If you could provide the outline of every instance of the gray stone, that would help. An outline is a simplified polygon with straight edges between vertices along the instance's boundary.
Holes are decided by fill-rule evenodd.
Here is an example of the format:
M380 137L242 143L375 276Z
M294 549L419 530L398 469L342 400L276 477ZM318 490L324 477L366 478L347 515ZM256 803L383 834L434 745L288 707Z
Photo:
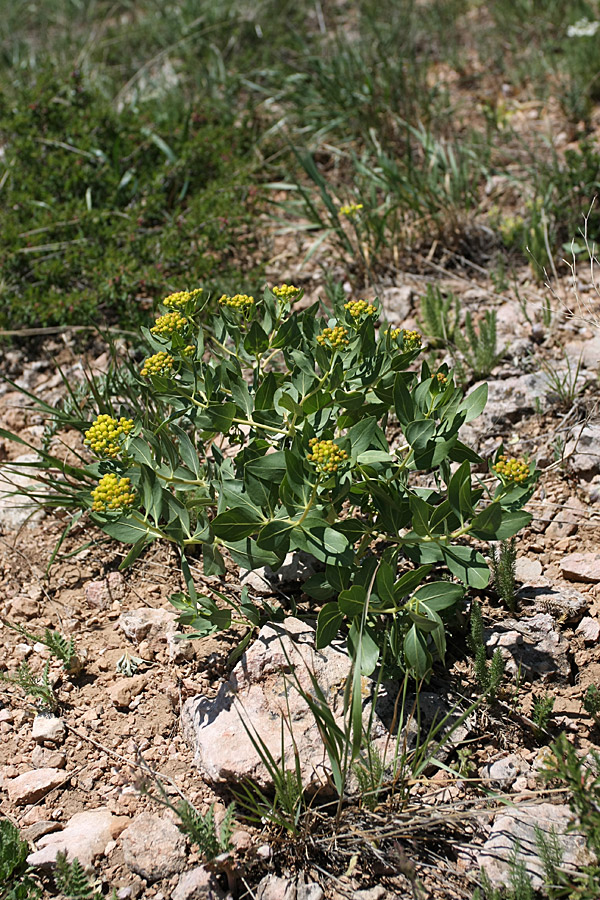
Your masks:
M287 585L293 585L306 580L315 573L314 560L309 554L300 551L287 554L281 567L275 571L268 566L261 567L251 571L240 569L240 582L255 593L265 596L270 596L275 588L283 588Z
M118 618L119 625L129 639L137 644L150 636L160 635L166 637L167 632L175 630L175 624L176 614L174 610L160 608L156 609L147 607L142 607L123 614Z
M539 613L534 616L518 620L508 619L493 628L484 630L484 639L490 655L499 647L506 664L506 671L513 676L520 670L521 676L528 680L533 680L538 677L545 679L552 677L568 679L571 671L568 653L570 644L555 630L553 617L549 614Z
M32 751L31 761L35 768L47 768L64 769L66 765L66 754L61 750L51 750L38 745Z
M41 743L47 741L56 744L60 743L64 740L66 733L66 727L63 719L52 715L47 715L39 714L35 716L32 727L32 736L36 742Z
M383 900L387 892L383 885L378 885L367 889L358 890L353 893L353 900Z
M520 775L527 773L530 767L523 759L516 754L511 754L503 758L485 766L480 769L480 776L483 782L497 786L503 789L507 789L511 787Z
M482 867L494 885L508 884L510 880L511 860L518 841L518 859L522 860L535 888L539 888L543 883L543 867L536 838L536 826L551 841L554 834L558 837L563 855L562 867L573 873L580 871L582 866L590 860L583 836L567 830L573 819L572 814L567 806L555 806L549 803L532 805L520 804L514 808L496 815L488 839L476 855L477 868Z
M600 636L600 624L597 619L587 616L582 619L576 630L577 633L582 635L585 643L593 644L597 643Z
M600 553L574 553L562 559L560 565L563 576L570 580L591 583L596 583L600 582Z
M224 898L225 894L213 872L204 866L198 866L182 874L171 896L171 900L212 900L212 898Z
M531 559L527 557L521 557L516 560L515 569L515 576L517 581L529 584L536 581L542 574L543 568L541 562L537 559Z
M290 878L280 877L273 874L268 874L259 882L256 888L256 896L257 900L297 900L297 891L295 882Z
M534 413L539 404L544 405L544 399L548 389L548 385L545 376L539 373L530 373L502 380L493 380L488 382L488 402L481 416L469 425L477 432L487 434L500 434L511 425ZM475 385L469 393L479 386Z
M30 843L34 843L47 834L55 832L62 827L59 822L42 820L23 829L21 833L23 839Z
M195 649L192 641L188 639L183 639L183 635L177 632L167 633L167 647L169 659L173 662L180 662L189 661L195 658Z
M314 649L315 629L290 616L284 623L263 626L254 644L248 649L214 699L200 696L187 700L182 709L182 727L185 738L194 749L196 761L207 780L214 783L249 778L264 787L271 786L271 779L243 724L250 723L253 735L258 735L277 761L281 758L282 738L287 766L293 769L296 749L299 755L303 781L307 787L318 788L327 783L330 768L326 752L308 706L295 687L297 683L305 693L314 694L311 676L316 678L339 724L343 722L343 693L351 665L348 654L330 646L319 651ZM376 715L373 735L379 739L387 732ZM288 729L282 722L292 722L293 740ZM365 692L368 697L371 681L365 678Z
M85 869L91 867L95 859L104 854L106 847L130 820L123 817L114 816L106 806L78 813L69 820L64 830L57 833L48 834L37 841L37 849L28 856L27 860L30 865L49 869L55 864L58 853L63 852L67 854L67 861L72 862L76 857Z
M123 576L120 572L109 572L105 579L88 582L85 587L85 599L88 606L96 609L103 610L111 606L114 600L122 600L125 593L125 582Z
M27 465L39 461L40 457L35 453L26 453L5 464L0 467L0 529L5 532L17 530L24 526L28 528L36 528L45 514L38 504L21 491L30 491L38 495L43 493L44 488L26 473L36 470Z
M65 772L54 768L47 767L31 770L7 782L7 789L10 800L17 805L24 805L35 803L51 791L63 784L66 779Z
M600 470L600 423L586 424L583 428L579 425L574 427L571 432L571 439L566 443L565 452L570 470L578 477L588 481L592 479Z
M129 869L151 882L179 873L185 868L187 844L186 838L171 819L144 811L122 832L121 839L125 862Z
M414 294L412 287L408 285L403 286L383 288L379 294L382 306L382 311L385 318L393 325L402 325L411 313Z
M535 608L543 612L549 613L557 619L566 622L572 623L580 620L589 607L590 598L570 586L556 586L547 578L540 576L535 582L521 589L518 595L522 603L532 603Z
M564 350L569 359L574 361L576 367L578 361L581 360L582 367L597 371L600 365L600 334L595 334L590 338L583 341L569 342Z

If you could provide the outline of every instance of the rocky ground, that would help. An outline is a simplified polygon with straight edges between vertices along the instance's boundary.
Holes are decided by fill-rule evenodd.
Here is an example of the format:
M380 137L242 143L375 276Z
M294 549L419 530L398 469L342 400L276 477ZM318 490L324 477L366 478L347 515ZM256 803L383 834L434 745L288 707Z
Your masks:
M489 407L463 437L487 456L503 441L513 454L537 457L543 475L528 507L535 518L518 539L518 605L512 614L490 592L482 597L488 649L500 647L508 665L504 688L496 707L480 706L457 730L443 756L457 774L430 768L391 803L369 811L351 802L343 812L336 837L328 813L315 807L309 830L294 838L269 826L236 821L230 856L210 868L175 825L176 816L165 804L185 798L204 813L213 802L220 821L231 798L230 788L246 775L264 785L269 780L237 715L240 709L275 752L281 745L281 712L289 702L306 780L322 780L327 765L323 745L304 703L292 689L287 700L282 673L293 658L300 683L308 686L307 668L315 668L334 709L339 712L348 659L334 647L317 659L310 626L292 617L281 628L263 631L234 668L228 659L242 637L240 630L198 642L178 642L175 614L167 597L181 588L177 561L168 547L155 545L128 571L117 571L125 552L83 520L72 529L48 571L51 554L66 524L65 513L14 508L14 498L0 502L1 669L10 676L25 659L38 675L47 661L60 705L55 716L37 714L16 686L0 684L0 812L15 822L31 845L31 860L52 895L51 871L58 849L92 867L100 885L116 889L119 900L131 897L182 900L234 893L263 900L426 898L472 897L481 864L498 884L506 881L508 860L516 837L538 883L540 868L535 858L534 823L564 835L571 818L564 794L544 793L538 776L550 738L564 730L581 755L598 746L600 734L581 703L588 686L600 684L600 422L597 409L600 338L595 324L592 285L581 281L577 289L590 308L583 318L566 315L557 300L551 324L529 323L514 297L495 299L505 359L491 374ZM15 349L5 354L5 374L52 404L63 390L56 361L74 382L82 368L68 340L45 346L34 361ZM478 690L463 639L451 642L450 673L437 672L422 700L432 709L466 708ZM1 388L0 424L35 444L43 437L43 421L23 395L5 382ZM413 327L421 279L408 276L380 292L391 322ZM75 639L81 672L67 675L38 640L47 626ZM301 612L316 613L302 598L301 582L251 582L250 589L283 602L293 592ZM465 274L448 283L475 312L489 302L488 291ZM530 720L535 697L547 694L555 699L545 734ZM584 861L583 842L576 832L563 837L566 864L576 868ZM233 593L240 591L239 571L232 569L221 583L195 572L199 584ZM376 734L382 748L389 745L385 704L377 706ZM551 373L568 380L568 362L582 366L567 398ZM21 457L26 449L4 439L0 451L5 462ZM515 807L488 800L490 793L514 800ZM107 359L95 353L95 366L101 370ZM10 626L20 626L35 636L30 638ZM394 685L386 687L392 707Z

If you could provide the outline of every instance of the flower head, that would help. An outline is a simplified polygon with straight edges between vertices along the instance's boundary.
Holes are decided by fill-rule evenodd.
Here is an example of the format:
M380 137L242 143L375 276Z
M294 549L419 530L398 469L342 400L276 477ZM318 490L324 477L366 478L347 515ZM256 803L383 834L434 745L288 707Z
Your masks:
M505 483L513 483L520 484L524 482L528 479L530 472L529 464L522 458L516 458L501 454L498 458L493 468L497 476Z
M106 414L98 416L86 432L84 441L97 456L103 458L116 458L122 450L123 441L133 429L134 425L133 420L122 417L118 420Z
M389 334L392 340L402 339L403 343L403 350L410 351L421 348L422 344L422 337L420 333L414 330L408 330L400 328L393 329L388 329L384 334Z
M373 304L371 304L364 300L359 300L355 301L350 301L343 306L345 308L353 319L358 320L364 316L371 317L377 317L378 313L377 307Z
M194 299L202 293L204 289L200 288L190 291L182 291L171 294L163 300L163 305L168 308L175 309L181 309L189 302L187 301Z
M231 297L226 295L222 295L218 302L221 306L225 306L233 309L242 310L248 309L254 305L255 301L253 297L245 294L237 294Z
M91 493L93 502L92 509L100 512L119 510L130 507L135 503L136 496L129 477L120 477L114 473L107 473L100 480L97 486Z
M310 452L307 455L307 459L314 464L317 470L324 474L332 474L337 472L338 466L348 460L348 453L335 444L332 440L326 440L318 441L315 437L309 441Z
M141 369L140 374L144 377L167 374L172 370L174 361L172 356L161 350L160 352L149 357L145 360Z
M188 326L188 320L177 311L173 311L159 317L156 321L155 324L150 330L152 334L167 338L172 336L173 334L182 332Z
M363 204L353 203L349 203L351 204L341 205L339 211L340 215L351 217L355 215L363 209Z
M299 293L301 289L295 286L284 283L276 287L275 285L272 289L272 293L281 299L288 300L292 297Z
M338 325L333 328L325 328L322 333L316 337L317 342L322 346L328 346L335 350L342 348L349 344L348 335L348 331L343 327Z

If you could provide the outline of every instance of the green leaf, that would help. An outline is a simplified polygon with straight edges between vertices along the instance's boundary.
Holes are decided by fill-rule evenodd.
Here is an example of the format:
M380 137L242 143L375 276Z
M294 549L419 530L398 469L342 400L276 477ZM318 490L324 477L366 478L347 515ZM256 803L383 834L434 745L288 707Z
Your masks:
M312 554L319 561L330 564L335 561L343 565L348 565L352 559L352 552L345 536L327 525L325 521L315 516L308 516L301 526L296 526L291 533L291 545Z
M286 552L289 545L290 532L294 527L294 523L287 520L275 519L263 527L258 534L256 540L258 547L268 550Z
M251 538L246 538L245 540L234 542L228 541L226 545L232 559L234 563L244 569L251 570L259 568L263 566L270 566L274 571L281 565L283 558L282 554L277 554L272 551L265 550L258 547L255 540Z
M420 536L425 536L429 535L429 521L433 508L421 498L412 494L410 497L410 507L412 515L412 525L415 532Z
M348 589L341 592L338 598L338 606L341 612L351 618L362 615L366 601L367 596L365 588L359 585L354 585Z
M393 587L393 595L395 602L411 594L421 583L431 570L432 565L424 565L415 570L404 573L395 583Z
M265 352L269 346L269 340L268 336L258 322L254 321L251 326L249 331L244 340L244 350L250 355L257 355Z
M137 544L141 538L147 538L151 532L150 526L145 523L141 523L134 519L126 517L123 517L115 522L106 522L101 525L103 531L116 540L126 543Z
M425 448L435 432L435 422L430 419L421 419L410 422L404 429L406 439L412 448L416 450L421 450Z
M286 455L284 451L275 451L246 463L244 469L255 477L273 482L280 482L286 472Z
M203 567L203 571L206 576L219 576L225 574L226 569L223 557L218 548L214 544L204 543L202 547Z
M213 405L209 405L197 418L197 423L199 428L204 431L225 433L229 432L237 411L236 403L231 402L217 403Z
M502 522L502 508L499 502L493 502L482 510L472 521L471 525L470 534L481 540L493 540L497 539L498 531Z
M407 387L402 373L399 373L396 377L394 385L394 406L397 417L402 426L406 426L415 419L415 406L411 395Z
M448 499L454 511L460 516L465 515L461 504L461 490L466 482L470 487L471 471L469 462L465 460L453 474L448 484Z
M326 601L335 595L337 591L330 585L326 577L325 573L316 573L308 578L303 585L303 589L304 593L320 602Z
M513 536L530 523L533 517L530 513L521 510L513 512L503 512L502 521L496 533L496 540L505 540Z
M269 372L264 378L255 395L254 401L255 409L260 410L273 408L275 393L277 389L277 381L273 372Z
M125 570L128 567L139 557L142 552L155 538L144 533L136 542L119 566L119 571Z
M389 464L394 462L394 459L387 452L379 450L368 450L359 454L356 461L360 465L372 465L380 463Z
M332 397L328 391L320 390L308 396L302 403L302 411L304 415L311 415L315 413L319 410L326 407L331 404Z
M360 674L366 676L370 676L376 668L380 653L380 649L370 630L367 626L362 626L360 622L354 621L351 626L348 635L348 648L351 656L359 666Z
M349 585L351 574L351 569L348 567L337 566L328 565L325 572L328 582L338 593L346 589Z
M478 589L484 589L489 582L490 574L489 568L482 554L470 547L455 545L450 546L442 546L441 550L444 561L451 573L460 579L465 585Z
M467 396L458 407L458 413L465 413L465 424L470 422L478 417L482 412L486 405L488 397L488 385L485 383L480 385Z
M448 453L448 457L451 461L461 463L466 461L475 464L480 464L483 462L483 458L476 453L476 452L460 441L456 441Z
M426 676L429 671L431 664L431 657L427 649L426 640L422 633L418 629L414 623L405 636L403 646L405 659L413 674L417 681L419 681Z
M339 628L343 620L343 616L338 607L337 603L326 603L319 613L317 621L316 638L316 649L322 649L330 644L338 634Z
M237 542L252 535L258 531L260 526L264 521L256 515L251 512L248 508L237 507L219 514L212 521L211 525L216 536L225 541Z
M382 560L377 571L376 578L376 586L377 594L381 602L385 606L395 606L394 582L395 574L390 564L384 560Z
M446 581L441 581L437 582L433 582L423 585L414 592L413 599L426 603L429 608L433 610L441 610L449 607L453 605L464 596L465 588L461 585L454 584Z

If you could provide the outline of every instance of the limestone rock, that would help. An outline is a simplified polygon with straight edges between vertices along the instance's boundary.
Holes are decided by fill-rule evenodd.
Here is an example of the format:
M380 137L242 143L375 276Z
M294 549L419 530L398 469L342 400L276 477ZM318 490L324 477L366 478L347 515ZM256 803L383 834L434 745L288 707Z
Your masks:
M582 428L580 424L572 429L571 438L567 443L565 449L565 456L568 460L569 469L578 477L588 481L600 471L600 423L589 423Z
M539 613L534 616L518 620L508 619L491 629L484 629L484 639L491 655L496 648L500 649L505 660L507 672L513 676L520 670L523 677L529 680L557 676L564 679L568 679L571 669L568 656L569 644L555 628L552 616L544 613Z
M167 632L175 630L175 622L176 614L174 609L168 609L143 607L123 614L119 617L119 625L126 635L137 644L151 635L162 635L166 636Z
M31 761L35 768L47 768L64 769L66 765L66 754L61 750L51 750L37 745L32 752Z
M120 836L126 865L134 872L151 882L179 873L184 869L186 860L187 840L171 819L147 812L142 812Z
M524 602L532 603L535 609L544 612L549 613L558 620L571 623L579 621L590 605L590 598L570 586L556 586L547 578L541 576L533 583L519 590L519 599Z
M536 839L536 826L540 828L545 836L551 839L553 832L558 836L563 856L563 866L568 871L577 872L589 859L583 835L566 831L573 818L568 806L557 806L547 803L534 805L520 804L515 808L496 815L488 839L476 855L476 868L483 867L494 885L509 883L511 857L518 841L518 859L522 860L535 888L539 888L543 882L543 868Z
M273 874L267 874L259 883L256 888L256 896L257 900L297 900L297 892L296 885L291 878L280 877Z
M65 829L57 833L48 834L38 840L36 850L28 856L27 861L32 866L47 868L54 866L58 852L65 852L70 863L76 857L85 869L91 867L95 859L103 854L107 845L115 838L130 820L126 818L114 816L107 807L100 807L95 809L77 813L69 820Z
M38 495L44 490L41 485L27 475L27 464L39 462L40 457L35 453L27 453L18 457L10 463L0 467L0 529L4 532L17 530L24 526L31 528L37 527L45 514L38 504L23 494L14 494L20 490L30 490ZM25 465L19 468L20 463Z
M225 894L214 874L206 866L198 866L182 874L171 896L171 900L216 900L223 900Z
M569 580L591 583L596 583L600 582L600 553L574 553L564 557L560 564L562 575Z
M88 582L85 588L85 599L88 606L95 609L103 610L111 606L114 600L122 600L125 592L125 584L123 576L120 572L109 572L105 579Z
M275 571L267 565L251 571L240 570L240 580L242 585L248 586L250 590L264 596L272 595L274 588L280 588L306 581L309 577L315 573L314 560L309 554L299 551L295 551L286 555L281 566Z
M182 725L184 736L194 749L196 761L207 779L213 783L251 778L263 787L270 786L270 777L242 723L251 723L253 733L259 735L276 759L281 757L282 719L293 722L294 737L300 759L304 784L315 788L325 782L329 766L326 753L308 706L294 686L298 682L305 693L313 693L311 673L315 676L337 719L341 723L344 685L351 666L349 655L330 646L319 651L314 648L315 629L290 616L283 624L271 624L262 628L255 643L248 649L213 700L198 696L187 700L182 709ZM294 744L287 728L283 727L284 755L289 767L294 766ZM385 729L376 715L374 726L374 737L383 737ZM370 681L365 678L365 690L368 695Z
M379 295L382 303L382 311L386 319L393 325L402 325L411 313L414 291L409 285L404 285L392 287L382 288Z
M600 637L600 622L596 619L589 616L583 618L576 630L577 633L582 635L585 643L593 644L597 643Z
M41 743L47 741L56 744L60 743L64 740L66 732L66 727L63 719L52 715L47 715L39 714L35 716L32 727L32 736L36 742Z
M58 787L65 782L65 772L55 768L46 767L32 770L8 781L7 788L10 800L17 805L24 805L35 803L52 790Z
M147 676L142 674L118 679L109 689L109 696L114 706L118 709L128 709L133 699L144 690L147 682Z
M492 784L506 790L511 787L520 775L522 775L529 771L529 765L520 757L516 754L510 754L503 758L485 766L480 771L480 776L484 783Z

